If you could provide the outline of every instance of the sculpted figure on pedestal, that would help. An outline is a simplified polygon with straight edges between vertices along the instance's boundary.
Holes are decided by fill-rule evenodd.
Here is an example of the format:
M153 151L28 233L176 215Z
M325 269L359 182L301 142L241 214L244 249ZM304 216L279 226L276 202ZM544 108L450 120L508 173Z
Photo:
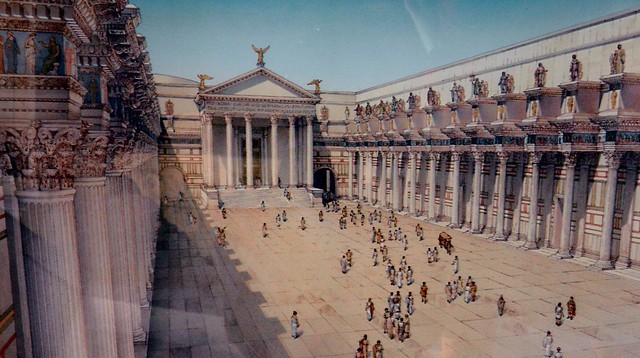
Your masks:
M616 50L611 54L610 59L610 64L611 74L615 74L624 72L624 67L626 56L625 51L619 43Z
M413 110L415 107L415 97L411 91L408 98L408 104L409 110Z
M368 101L365 107L365 114L368 116L372 114L373 110L373 109Z
M450 89L451 97L451 101L455 103L458 102L459 102L458 89L458 85L454 81L451 91Z
M394 114L397 110L397 104L398 102L395 96L392 96L391 105L391 110Z
M440 105L440 96L439 92L435 91L430 86L427 93L427 105L432 106L436 105Z
M513 93L514 81L514 79L512 75L508 74L504 71L502 73L498 84L500 89L500 93L504 94L507 93Z
M380 116L384 114L385 112L385 104L382 99L376 107L375 115L378 116Z
M534 79L535 87L544 87L546 83L546 75L547 71L544 67L542 63L539 63L534 73Z
M581 62L577 59L577 55L573 53L572 58L572 60L570 64L570 78L571 82L581 80L583 75Z
M320 93L320 84L322 81L323 80L315 79L313 80L306 85L314 85L315 87L314 93L315 95L319 95Z
M264 54L269 50L270 46L268 46L265 48L259 48L255 47L252 43L252 47L255 53L256 51L257 55L258 53L257 66L264 67L264 63L265 64L263 60Z
M362 117L364 110L364 108L359 104L358 103L355 110L356 116L357 117Z
M205 83L203 83L207 80L212 80L213 78L208 75L204 74L200 74L196 76L200 79L199 88L200 90L204 90L205 88Z
M56 71L53 71L57 68L55 65L60 63L60 53L61 55L60 47L55 38L51 37L49 40L49 43L39 42L42 46L48 50L48 55L44 59L43 65L40 74L43 75L57 75Z
M399 99L397 105L397 111L401 112L405 112L405 101L403 99Z
M345 107L345 111L344 112L345 116L345 120L348 120L350 116L350 111L348 107Z

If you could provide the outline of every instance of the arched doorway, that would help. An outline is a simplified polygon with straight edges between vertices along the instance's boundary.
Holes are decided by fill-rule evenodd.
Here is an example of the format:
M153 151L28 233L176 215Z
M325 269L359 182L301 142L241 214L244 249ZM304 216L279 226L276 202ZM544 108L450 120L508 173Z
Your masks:
M321 189L326 192L329 192L335 195L336 193L336 177L333 171L329 168L322 168L315 171L314 174L313 187Z
M162 198L166 195L169 199L176 199L179 197L179 193L181 192L188 197L190 197L190 193L184 178L184 174L180 168L175 166L170 166L161 170L160 175L160 186Z

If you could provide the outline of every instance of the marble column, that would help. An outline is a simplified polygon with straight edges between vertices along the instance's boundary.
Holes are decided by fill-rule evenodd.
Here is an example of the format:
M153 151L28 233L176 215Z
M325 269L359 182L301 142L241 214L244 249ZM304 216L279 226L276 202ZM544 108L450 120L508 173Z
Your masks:
M409 182L410 180L409 197L409 212L412 216L416 214L416 207L415 203L416 199L416 176L417 156L419 156L419 153L411 152L409 153L410 163L410 175Z
M106 181L105 176L76 178L74 185L76 190L75 203L75 212L77 223L78 245L78 251L87 343L89 356L98 357L118 357L114 308L114 298L112 288L112 280L108 240L105 185Z
M565 176L564 195L564 199L562 211L562 228L560 244L559 255L562 258L569 258L571 257L569 253L571 245L571 221L573 206L573 197L575 173L575 169L577 158L577 153L564 153L565 158L564 163L566 175Z
M309 189L313 187L313 117L306 117L306 163L306 184Z
M461 192L460 183L460 166L461 152L451 152L451 160L453 164L453 180L452 187L453 185L452 202L452 210L451 221L450 226L454 228L460 228L460 190Z
M387 204L387 163L387 152L381 152L381 162L380 177L378 181L378 199L382 208L386 208Z
M628 157L626 161L625 183L622 202L623 214L623 220L621 229L619 255L615 265L616 269L625 269L630 266L631 244L633 225L635 202L635 195L637 183L638 168L637 164L638 160L638 156L634 154L628 153Z
M505 214L506 187L507 169L507 164L511 153L505 152L497 152L496 154L498 158L499 169L498 188L498 192L497 213L495 234L493 238L495 240L505 240L504 230Z
M297 183L296 182L296 174L297 168L295 162L296 158L295 153L296 155L296 147L295 124L295 117L288 117L289 129L289 181L291 186L295 187Z
M125 239L124 216L124 203L122 171L115 170L107 172L106 183L106 198L108 230L108 240L111 265L112 287L114 302L114 308L118 357L132 358L135 356L132 338L133 334L132 308L130 279L127 256L128 247Z
M33 357L87 357L88 353L81 284L74 202L75 188L64 190L21 190L15 192L19 207L25 269L25 277L32 343Z
M437 221L436 207L435 203L436 195L436 180L437 162L440 157L440 153L429 153L430 162L429 175L429 214L428 216L429 220L434 222Z
M271 187L275 189L278 185L279 164L278 159L278 119L276 115L270 115L271 131Z
M142 152L136 155L137 159L136 164L131 170L130 174L131 184L131 201L132 213L135 213L136 218L133 222L135 229L135 264L138 271L138 279L137 283L140 306L141 308L150 309L150 304L147 295L147 287L151 286L148 274L149 270L147 258L149 257L148 250L149 252L148 242L149 238L146 219L148 214L144 202L145 193L143 189L147 186L143 179L143 166L144 156Z
M224 119L225 117L226 129L226 181L227 181L226 185L227 189L231 189L234 185L233 172L233 134L232 115L225 112Z
M613 228L613 223L615 211L616 193L618 174L618 170L621 163L622 153L616 152L604 152L604 156L607 164L607 175L606 188L604 202L604 214L602 230L602 238L600 244L600 249L598 261L596 262L595 266L602 269L609 269L613 268L611 257L611 251Z
M482 186L482 166L484 159L484 152L472 151L474 162L473 185L471 213L471 233L476 234L481 233L480 222L480 194Z
M245 137L246 159L246 176L247 180L246 187L249 188L254 188L253 167L253 159L252 122L252 117L246 113L244 117L245 121Z
M367 170L366 179L366 186L367 188L366 195L368 203L372 205L374 201L373 198L373 183L374 185L373 176L373 160L374 152L368 152L366 158L366 166Z
M393 210L397 211L401 211L400 204L400 177L399 179L400 171L400 159L401 152L393 152L392 155L392 169L391 180L392 202L392 206Z
M214 160L213 145L213 129L212 122L213 116L209 114L203 114L202 121L202 148L203 168L204 184L208 187L214 187L214 173L213 164Z
M347 161L348 159L347 168L348 166L347 190L348 200L352 200L353 196L353 178L354 174L353 165L353 152L351 151L347 151L348 157Z
M528 154L532 169L532 175L530 183L530 189L529 222L526 242L524 247L528 249L537 249L537 225L538 207L539 185L539 165L542 158L543 154L538 152L532 152Z
M358 164L357 172L358 178L357 176L358 196L358 200L363 201L364 199L364 180L363 176L364 172L364 157L365 153L363 152L358 152L357 162Z
M127 259L131 287L130 296L130 301L133 303L130 305L133 327L133 341L137 344L144 344L146 341L146 333L143 328L142 323L140 307L141 299L138 286L145 278L140 276L138 264L142 264L137 261L140 243L138 241L134 216L135 211L133 206L134 198L131 169L125 169L122 176L123 194L124 203L123 216L125 232L125 245L128 249L123 253Z

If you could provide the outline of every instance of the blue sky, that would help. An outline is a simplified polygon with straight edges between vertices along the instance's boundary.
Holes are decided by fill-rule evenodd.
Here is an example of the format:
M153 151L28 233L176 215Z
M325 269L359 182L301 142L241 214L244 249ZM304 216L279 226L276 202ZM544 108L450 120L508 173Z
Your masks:
M525 1L487 0L465 1L378 0L294 1L269 0L255 1L217 0L139 0L134 2L142 11L142 24L137 30L146 36L154 72L195 79L197 74L204 73L215 77L208 85L218 83L255 68L256 55L251 48L252 43L259 47L272 46L265 56L266 67L303 87L314 78L322 79L322 90L356 91L479 54L633 7L640 4L637 0L604 1L600 0Z

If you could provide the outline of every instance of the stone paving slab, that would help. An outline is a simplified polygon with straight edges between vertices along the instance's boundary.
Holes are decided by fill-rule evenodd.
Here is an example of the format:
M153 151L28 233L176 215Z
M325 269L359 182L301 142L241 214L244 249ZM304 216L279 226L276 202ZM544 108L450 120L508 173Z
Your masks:
M517 248L518 242L493 242L459 231L421 222L427 239L421 242L415 239L414 229L417 219L399 215L400 225L409 238L409 250L403 251L398 241L387 242L392 262L396 264L403 255L414 270L415 284L398 289L388 283L383 266L373 267L370 254L375 246L370 243L371 226L349 225L347 230L338 230L338 214L326 213L323 224L317 221L318 208L287 208L289 220L279 229L273 224L277 209L228 209L229 218L223 221L218 210L199 210L190 202L186 201L164 209L165 219L176 233L159 237L148 357L353 357L359 339L367 333L372 346L380 338L385 348L385 357L540 357L543 352L540 344L548 329L554 334L554 346L561 346L567 355L585 357L634 357L640 349L640 283L635 272L598 272L581 261L576 265L570 260L558 260L545 251L536 254ZM467 304L460 297L450 304L445 301L444 284L455 278L451 265L452 257L440 250L440 262L426 263L425 248L437 246L437 234L444 230L452 236L456 254L460 259L460 275L465 280L470 274L479 286L477 301ZM388 294L399 290L405 296L410 290L415 297L415 312L411 318L412 337L402 343L382 335L382 315ZM558 301L565 305L570 295L576 297L577 318L558 327L554 325L553 310ZM215 225L226 226L229 245L225 248L218 247L212 238ZM354 253L354 265L347 274L341 274L338 260L348 248ZM289 319L293 309L299 312L301 336L294 340L289 333ZM370 322L365 319L364 304L370 296L376 305L376 317ZM419 303L419 286L423 280L430 286L428 304ZM498 317L495 302L501 293L508 300L504 317ZM190 210L199 218L197 225L189 224L186 217ZM269 228L269 238L262 238L260 227L264 221ZM387 236L386 212L381 224L375 224ZM309 227L304 232L297 227L303 215Z

